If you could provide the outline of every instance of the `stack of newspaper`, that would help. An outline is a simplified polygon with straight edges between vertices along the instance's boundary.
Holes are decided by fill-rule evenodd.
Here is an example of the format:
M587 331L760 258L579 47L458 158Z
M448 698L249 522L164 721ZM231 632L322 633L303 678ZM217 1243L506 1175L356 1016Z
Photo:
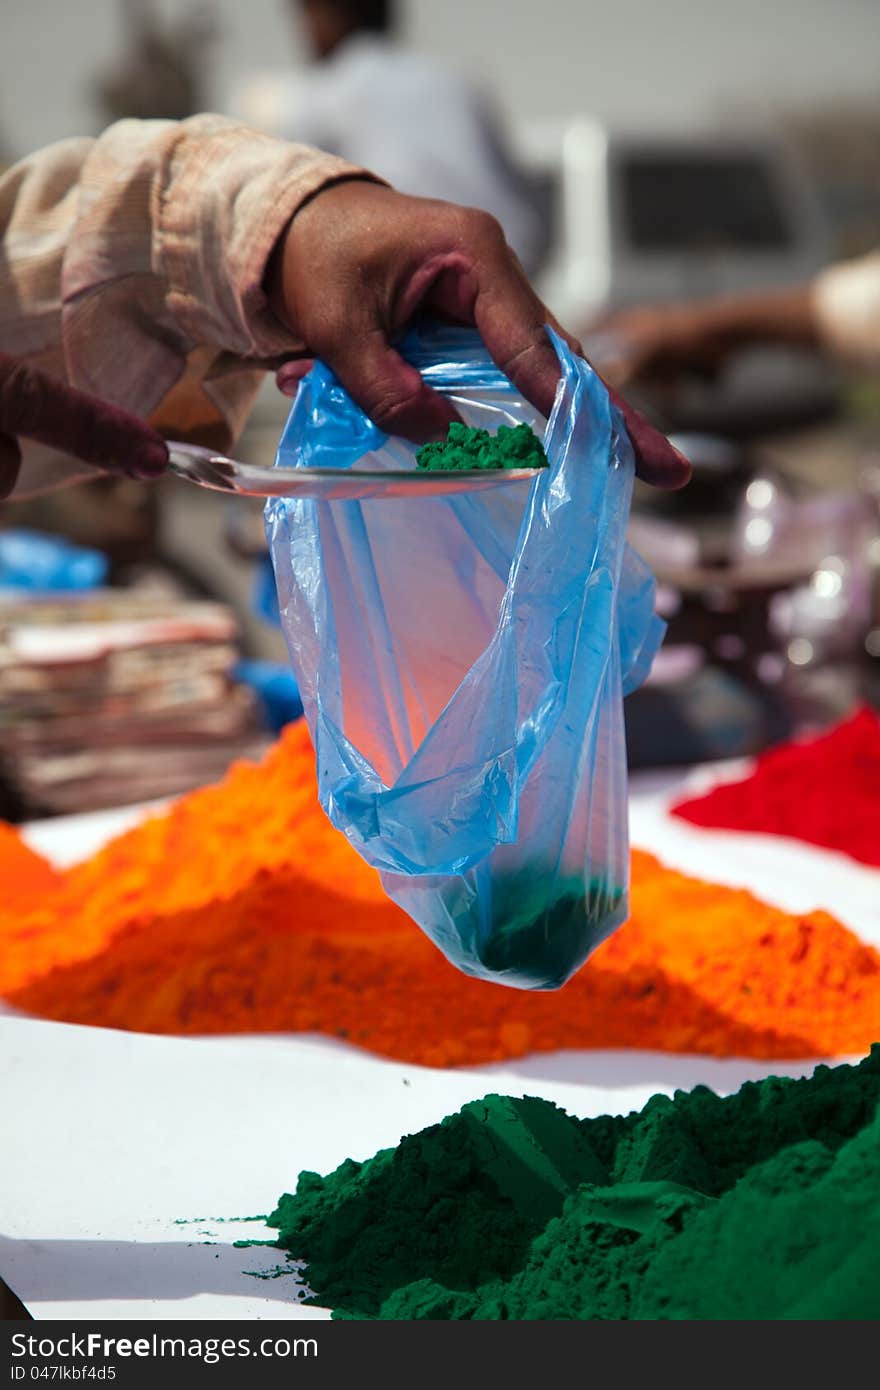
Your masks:
M220 603L184 601L114 589L69 596L0 598L0 769L28 815L69 813L169 796L219 777L234 757L259 755L268 741L252 691L234 682L231 672L238 656L236 621L231 610Z

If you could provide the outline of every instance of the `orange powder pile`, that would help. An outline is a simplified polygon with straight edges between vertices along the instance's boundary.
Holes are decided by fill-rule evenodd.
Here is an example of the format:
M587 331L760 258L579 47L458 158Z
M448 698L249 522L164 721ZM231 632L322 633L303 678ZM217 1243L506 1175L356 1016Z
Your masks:
M880 1035L880 955L822 912L798 919L744 893L706 884L664 868L650 855L634 852L630 921L598 950L575 979L557 993L526 993L469 979L453 969L405 915L385 898L376 876L327 822L316 801L312 748L302 724L290 728L260 766L236 766L222 784L190 795L165 814L128 833L67 874L34 905L11 913L0 903L0 994L16 1007L54 1019L156 1032L189 1033L303 1031L337 1035L380 1054L429 1065L473 1064L563 1048L632 1047L773 1058L861 1053Z
M60 882L61 877L45 859L31 850L12 827L0 820L0 913L6 913L12 910L19 912L38 902Z

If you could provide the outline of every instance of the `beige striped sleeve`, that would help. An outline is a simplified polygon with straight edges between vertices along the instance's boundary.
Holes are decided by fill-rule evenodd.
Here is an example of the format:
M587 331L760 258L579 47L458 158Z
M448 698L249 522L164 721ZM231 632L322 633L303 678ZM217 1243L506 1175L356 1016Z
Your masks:
M220 116L202 115L181 122L119 121L96 139L65 140L22 161L0 178L0 225L4 231L0 267L0 346L145 417L158 418L166 429L227 446L241 428L260 380L256 368L304 346L271 314L263 289L264 269L275 242L301 203L329 183L366 172L308 147L276 140Z

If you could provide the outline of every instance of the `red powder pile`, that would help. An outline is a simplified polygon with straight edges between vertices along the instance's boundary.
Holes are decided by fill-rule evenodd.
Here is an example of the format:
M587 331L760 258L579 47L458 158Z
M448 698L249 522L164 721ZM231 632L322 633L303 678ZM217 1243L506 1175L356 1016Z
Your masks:
M675 815L702 826L789 836L846 854L866 864L880 867L880 719L871 709L861 708L851 717L823 735L808 741L783 744L760 757L751 775L740 781L718 786L705 795L682 801L672 808Z

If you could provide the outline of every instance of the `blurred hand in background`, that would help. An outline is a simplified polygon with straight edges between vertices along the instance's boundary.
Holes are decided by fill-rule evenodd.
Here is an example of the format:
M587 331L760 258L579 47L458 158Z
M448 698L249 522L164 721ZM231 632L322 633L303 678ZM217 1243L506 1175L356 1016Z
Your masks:
M650 305L611 313L595 326L603 341L602 374L613 384L623 388L635 381L673 375L684 370L711 374L737 348L760 344L783 344L821 348L866 369L880 368L880 251L826 268L813 282L801 286L681 303Z

